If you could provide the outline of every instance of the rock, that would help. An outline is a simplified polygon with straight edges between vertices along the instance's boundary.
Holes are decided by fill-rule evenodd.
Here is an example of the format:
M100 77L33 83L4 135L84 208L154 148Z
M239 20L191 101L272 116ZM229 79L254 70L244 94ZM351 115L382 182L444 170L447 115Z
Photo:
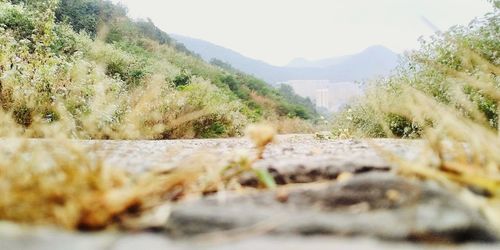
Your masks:
M497 239L494 232L479 213L469 208L450 193L426 182L411 181L388 173L369 173L355 176L344 183L327 183L305 187L298 186L287 190L270 191L240 196L229 196L223 201L214 196L191 202L182 203L174 207L165 229L173 236L188 236L232 230L252 230L256 228L263 228L270 234L287 235L364 235L393 240L407 240L441 242L492 241Z
M188 249L184 247L181 247L179 243L174 242L166 237L157 234L149 233L138 233L134 234L123 234L114 242L112 246L105 250L135 250L139 249L150 250L175 250Z
M47 227L33 227L21 226L9 223L0 223L0 249L5 250L63 250L72 249L76 250L99 249L109 249L117 238L117 235L113 233L96 233L90 234L74 233Z
M45 228L21 230L23 235L14 236L10 233L5 234L0 224L0 250L65 250L69 249L116 250L142 249L153 250L188 250L222 250L226 249L230 250L279 249L311 249L320 250L339 249L394 250L438 249L445 250L494 250L499 249L500 245L496 244L471 244L453 245L417 244L409 242L382 241L374 238L366 237L340 237L324 236L276 235L246 234L242 235L214 235L195 239L191 238L187 240L172 240L161 234L144 232L140 233L120 233L114 232L86 234L70 232Z
M373 146L376 145L379 149L391 154L396 154L401 157L411 159L415 157L419 151L418 147L422 141L412 141L379 139L370 141L348 140L310 140L303 136L299 136L295 138L282 138L280 143L272 146L267 149L263 159L255 164L255 168L267 169L275 179L278 184L306 183L336 179L340 174L345 172L355 174L377 171L388 171L392 168L392 164L386 161ZM255 186L258 182L253 175L248 175L241 178L240 183L246 186Z
M309 183L313 182L329 180L335 180L340 174L345 173L359 174L360 173L378 171L389 171L391 168L389 164L382 160L377 158L376 160L373 159L369 162L352 162L351 159L337 159L317 157L313 159L308 158L298 159L285 159L272 163L264 162L260 162L255 166L258 168L267 169L274 178L277 184ZM254 176L250 174L241 177L240 183L245 186L255 186L258 182Z
M213 239L214 244L208 238L203 238L203 243L193 244L191 240L185 249L204 250L234 250L277 249L297 250L302 249L327 250L336 249L376 250L420 250L424 249L431 250L495 250L499 249L500 245L496 244L479 244L447 245L421 244L404 242L384 241L366 237L346 237L324 236L307 236L279 235L267 236L269 235L245 236L237 237L230 240L220 240L224 235L218 235Z
M222 193L200 200L176 204L167 223L158 218L160 225L164 225L164 231L146 232L135 231L91 233L70 232L44 227L32 227L0 222L0 250L44 249L89 249L104 250L149 249L317 249L462 249L500 249L499 243L487 244L481 243L497 239L481 215L461 202L451 193L430 182L422 182L403 179L390 173L393 167L371 145L377 145L385 151L410 160L419 153L418 148L422 141L380 139L372 140L317 140L311 135L278 136L279 142L266 148L264 159L257 162L255 167L268 169L280 184L291 184L285 188L269 191L247 193L243 195ZM230 154L235 151L251 149L251 143L244 139L232 138L226 139L157 141L74 141L78 144L95 150L96 154L104 158L106 164L123 168L134 174L158 167L165 169L182 164L187 158L200 151L221 155ZM241 183L251 186L255 179L250 175L241 179ZM19 143L0 140L0 147L15 147ZM459 242L459 245L420 244L423 243ZM34 144L47 140L32 140ZM462 241L477 241L463 244Z

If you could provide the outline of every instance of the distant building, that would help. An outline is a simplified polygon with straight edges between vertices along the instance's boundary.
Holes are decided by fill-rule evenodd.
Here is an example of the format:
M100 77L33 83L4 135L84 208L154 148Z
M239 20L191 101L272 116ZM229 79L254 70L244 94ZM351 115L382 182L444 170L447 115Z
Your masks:
M291 86L297 94L303 97L312 99L318 109L324 109L334 113L355 97L361 95L363 92L359 85L352 82L332 82L328 80L291 80L282 83Z
M316 103L317 108L323 108L328 110L330 109L329 100L330 98L329 89L325 88L321 89L316 89L315 103Z

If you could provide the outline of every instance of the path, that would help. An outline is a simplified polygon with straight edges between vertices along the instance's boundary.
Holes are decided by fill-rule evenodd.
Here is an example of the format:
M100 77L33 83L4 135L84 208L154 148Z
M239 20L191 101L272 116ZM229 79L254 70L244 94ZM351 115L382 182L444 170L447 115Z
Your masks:
M465 241L459 249L499 249L499 244L481 244L497 237L479 213L463 204L453 195L434 183L403 179L391 171L392 166L379 155L372 145L377 145L387 151L409 159L416 157L422 142L395 140L319 140L310 135L279 136L277 143L267 148L263 159L257 163L256 167L269 169L279 183L292 184L285 190L256 192L240 195L225 193L203 199L176 204L170 208L170 218L155 232L108 232L92 234L74 233L45 228L29 228L5 222L0 223L0 249L212 249L422 249L457 249L454 244ZM105 157L107 164L125 168L136 173L152 168L175 166L184 159L200 151L218 154L251 149L251 145L246 139L211 139L204 140L148 141L83 141L77 142L87 147L96 148L99 153ZM433 242L433 245L421 245L414 242ZM352 178L339 180L349 172ZM253 180L243 180L249 183Z

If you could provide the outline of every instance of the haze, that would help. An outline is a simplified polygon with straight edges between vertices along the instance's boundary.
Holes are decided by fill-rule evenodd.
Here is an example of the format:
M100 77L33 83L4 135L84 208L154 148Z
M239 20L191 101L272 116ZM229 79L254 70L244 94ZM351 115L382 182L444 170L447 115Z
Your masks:
M456 24L466 24L475 17L480 16L493 9L487 1L475 0L304 0L166 0L162 1L152 0L113 0L128 6L130 16L136 18L151 18L155 24L168 33L178 34L201 39L229 48L251 57L276 65L284 65L294 58L317 59L355 53L375 44L383 45L399 53L417 47L418 37L431 35L434 31L433 26L443 31Z

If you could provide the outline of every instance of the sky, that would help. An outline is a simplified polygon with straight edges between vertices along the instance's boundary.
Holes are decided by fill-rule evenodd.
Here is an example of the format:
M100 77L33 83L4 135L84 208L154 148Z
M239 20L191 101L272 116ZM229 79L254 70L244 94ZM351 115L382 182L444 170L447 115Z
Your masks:
M372 45L383 45L399 53L418 47L418 38L433 35L434 29L445 30L454 25L466 24L473 19L492 10L491 5L485 0L112 0L127 5L131 18L150 18L159 28L168 33L183 35L208 41L236 51L246 56L264 61L276 65L284 65L294 58L319 59L356 53Z

